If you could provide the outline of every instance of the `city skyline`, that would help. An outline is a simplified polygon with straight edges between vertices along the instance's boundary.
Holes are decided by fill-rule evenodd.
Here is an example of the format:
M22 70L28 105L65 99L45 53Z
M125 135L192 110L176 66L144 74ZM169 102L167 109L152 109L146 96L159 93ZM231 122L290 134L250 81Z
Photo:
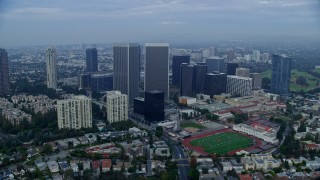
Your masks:
M174 42L181 43L196 42L209 42L217 40L242 40L253 39L270 40L303 39L308 40L319 39L320 35L319 31L320 27L319 14L320 5L319 1L314 0L302 2L297 0L288 0L282 1L266 0L254 1L246 0L241 2L233 0L227 2L205 0L198 2L177 0L173 1L161 0L154 2L139 0L80 2L73 0L66 2L61 0L55 1L40 1L32 0L23 2L15 0L9 1L0 1L0 32L1 46L28 45L53 44L96 43L133 42ZM23 30L20 29L23 24Z

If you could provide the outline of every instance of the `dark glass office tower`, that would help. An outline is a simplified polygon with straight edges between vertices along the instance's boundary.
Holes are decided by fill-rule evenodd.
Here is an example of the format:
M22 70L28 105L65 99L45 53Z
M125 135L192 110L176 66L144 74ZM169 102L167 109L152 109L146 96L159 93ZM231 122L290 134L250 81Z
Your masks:
M194 90L194 80L195 82L194 75L194 67L193 65L189 65L185 63L182 63L180 67L180 74L181 72L180 79L180 95L183 96L193 96Z
M78 80L79 84L78 82L79 86L79 89L91 89L91 73L86 73L84 74L80 74L79 77L79 82Z
M164 119L164 92L163 92L155 90L153 91L146 91L145 94L145 120L151 122L156 122L163 121Z
M236 75L236 70L239 66L239 64L237 63L227 63L227 75Z
M211 57L207 59L206 60L207 70L208 73L216 72L219 73L224 73L224 59L223 59L219 57Z
M98 74L92 74L91 77L91 87L92 91L97 92L109 91L113 90L113 77L112 73L102 73Z
M173 56L172 59L172 85L176 86L180 86L180 65L183 63L189 64L190 62L190 56Z
M206 75L205 82L205 94L212 96L217 95L224 93L226 93L227 75L224 73L209 73Z
M144 98L138 97L139 98L134 98L134 113L140 114L141 115L145 115L145 103Z
M6 95L10 93L10 86L9 73L8 56L7 51L4 49L0 49L0 95Z
M199 64L195 65L194 70L194 93L197 94L204 93L205 78L207 73L207 65L204 63L197 63Z
M166 100L169 98L169 44L165 43L146 43L145 46L145 64L144 89L145 91L149 91L158 90L163 92Z
M271 87L271 91L276 94L284 95L289 94L289 87L291 75L291 69L292 59L284 55L279 55L273 54L272 59L272 70Z
M86 49L86 71L89 72L97 72L98 70L98 60L97 49L95 48L88 48L90 49Z
M139 96L139 92L140 70L140 48L139 44L135 43L125 43L121 44L113 44L113 68L114 74L113 79L114 77L113 84L114 90L118 90L122 93L128 95L128 99L129 105L133 105L133 99Z

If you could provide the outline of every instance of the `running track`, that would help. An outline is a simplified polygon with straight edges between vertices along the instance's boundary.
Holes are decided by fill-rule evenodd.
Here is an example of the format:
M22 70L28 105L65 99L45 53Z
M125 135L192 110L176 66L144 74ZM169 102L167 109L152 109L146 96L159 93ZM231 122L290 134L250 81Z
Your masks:
M206 152L200 147L196 146L192 146L190 143L192 140L202 138L216 134L224 132L230 132L240 134L247 137L255 140L256 144L247 148L242 148L238 149L228 152L228 155L232 155L241 150L246 150L246 151L254 149L259 147L262 145L262 141L260 139L253 137L250 136L236 131L234 131L230 128L229 128L227 129L226 129L215 131L210 132L197 135L193 136L194 137L187 138L182 141L183 145L189 149L194 150L201 154L205 155L209 155L210 154Z

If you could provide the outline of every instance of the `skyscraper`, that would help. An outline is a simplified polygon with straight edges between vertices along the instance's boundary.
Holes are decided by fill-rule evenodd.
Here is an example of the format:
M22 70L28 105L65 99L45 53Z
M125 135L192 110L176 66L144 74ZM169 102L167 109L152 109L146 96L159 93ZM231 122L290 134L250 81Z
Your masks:
M90 49L86 49L86 71L89 72L97 72L98 70L98 60L97 49L95 48L88 48Z
M237 63L227 63L227 75L236 75L236 70L239 66L239 64Z
M207 72L207 65L204 63L197 63L199 64L195 65L194 76L194 81L195 79L194 86L194 92L195 94L204 93L205 79Z
M118 90L122 93L128 95L128 99L129 105L133 105L133 99L139 96L139 91L140 69L140 48L139 44L133 43L126 43L122 44L113 44L113 58L114 56L113 64L114 72L113 79L114 77L113 84L114 90Z
M194 88L194 81L195 83L194 74L194 67L193 65L189 65L185 63L184 63L179 67L181 68L180 73L181 73L180 78L180 95L183 96L193 96Z
M226 89L227 75L224 73L209 73L207 74L206 75L205 80L204 93L211 96L218 95L224 93L226 93Z
M206 59L206 63L208 67L207 68L207 72L210 73L214 72L223 73L224 71L224 59L223 59L219 57L211 57Z
M163 121L164 119L164 93L160 91L155 90L153 91L146 91L145 94L145 116L145 120L151 122L156 122Z
M261 89L262 85L262 77L261 73L250 73L250 78L252 78L252 88L255 89Z
M180 84L180 66L182 63L186 63L189 64L190 62L190 56L173 56L172 61L172 85L179 86Z
M144 54L145 58L145 64L144 89L145 91L149 91L158 90L164 92L164 95L165 99L169 99L169 44L167 43L146 43L145 46L145 50Z
M250 77L250 69L246 68L236 68L236 76L246 77Z
M258 50L254 50L253 53L253 60L256 61L260 61L260 51Z
M271 90L273 93L282 95L289 94L289 87L291 75L291 67L292 59L284 55L279 55L273 54L272 59L272 65L271 84Z
M58 125L59 129L67 128L68 129L75 129L88 128L92 127L92 101L90 98L83 96L76 96L70 99L58 100L57 103L57 109Z
M46 62L47 80L47 88L56 89L57 89L57 76L56 59L56 52L55 48L51 47L48 47L46 50Z
M0 49L0 95L5 95L9 93L10 91L10 87L9 72L8 59L8 55L5 49Z
M0 49L0 95L5 95L9 93L10 91L10 87L9 72L8 55L7 51L4 49Z

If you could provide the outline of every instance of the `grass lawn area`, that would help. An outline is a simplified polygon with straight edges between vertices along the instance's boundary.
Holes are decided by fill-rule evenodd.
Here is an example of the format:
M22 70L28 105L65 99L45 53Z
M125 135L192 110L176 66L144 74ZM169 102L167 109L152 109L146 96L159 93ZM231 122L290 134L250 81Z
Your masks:
M216 134L202 138L193 140L190 143L191 145L201 147L205 152L213 154L214 153L222 155L222 154L226 154L231 151L242 148L246 148L251 146L253 141L252 139L242 135L236 133L228 132L224 132L222 133Z
M205 127L199 124L192 122L182 122L181 125L182 129L183 128L191 127L201 129L205 128Z
M289 117L285 117L285 116L280 115L278 116L273 117L276 119L280 119L284 122L289 122L291 119Z
M306 91L314 89L317 87L317 78L306 72L298 71L297 69L293 69L291 72L291 82L289 87L290 89L290 91L301 91L301 90L306 92ZM296 83L296 79L301 76L304 77L309 85L308 86L304 86L297 84ZM262 77L265 77L271 79L271 74L272 72L270 68L269 70L262 72Z

